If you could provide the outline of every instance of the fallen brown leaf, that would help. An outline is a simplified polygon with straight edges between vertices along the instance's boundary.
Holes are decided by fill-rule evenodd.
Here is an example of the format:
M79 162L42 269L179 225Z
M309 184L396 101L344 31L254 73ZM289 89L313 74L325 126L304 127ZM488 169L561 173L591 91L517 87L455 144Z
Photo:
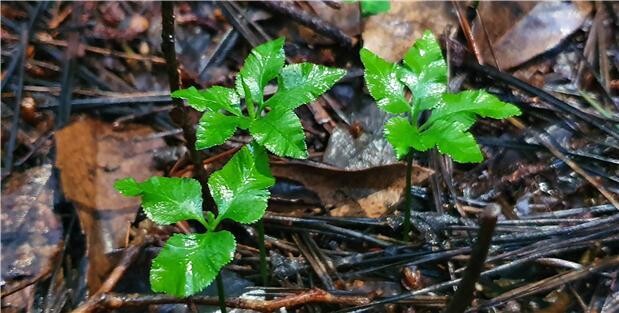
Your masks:
M438 35L442 33L448 25L458 25L458 21L450 2L416 1L391 1L391 8L389 12L368 17L365 23L362 35L365 47L385 59L394 62L400 61L405 53L410 47L416 39L420 38L426 29L431 30L434 34Z
M2 270L3 311L11 307L26 310L33 304L28 299L33 299L36 288L27 287L12 295L4 298L4 293L16 290L21 286L26 286L50 275L62 246L63 231L59 218L53 213L53 193L50 180L52 166L48 164L30 169L22 173L13 174L5 183L2 189L1 235L2 239L0 262Z
M325 207L329 209L332 216L379 217L386 215L402 201L405 184L406 165L399 163L375 167L363 170L349 171L327 166L316 166L294 161L286 162L271 162L271 168L274 176L295 181L303 185L318 196ZM412 178L413 184L420 184L433 174L432 170L415 165L413 169Z
M139 207L139 199L123 197L113 187L114 182L118 179L130 176L142 181L151 176L160 174L153 166L152 154L154 150L165 147L165 143L161 138L145 140L139 140L154 132L150 127L136 124L129 124L121 131L115 131L111 124L89 118L82 118L56 133L57 165L61 172L61 180L63 191L66 197L75 203L82 228L87 238L87 249L90 263L88 279L89 289L94 292L106 276L112 265L105 255L111 251L125 246L129 228L129 223L133 221Z
M306 3L313 8L313 10L318 16L341 29L345 33L350 36L355 36L361 34L360 15L360 11L357 3L348 3L344 2L340 4L339 8L335 9L324 2L312 1Z
M481 1L478 10L478 15L472 24L473 35L484 59L484 63L495 65L491 48L488 44L483 27L485 27L499 66L504 70L519 65L544 52L554 47L569 35L579 28L592 10L592 5L588 2L577 1L573 2L549 1L535 2L505 2Z

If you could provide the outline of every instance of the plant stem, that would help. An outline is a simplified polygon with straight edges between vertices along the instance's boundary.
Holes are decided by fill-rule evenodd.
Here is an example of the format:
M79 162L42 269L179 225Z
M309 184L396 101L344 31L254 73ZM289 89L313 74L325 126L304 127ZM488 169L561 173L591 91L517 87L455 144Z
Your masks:
M226 300L223 281L222 277L221 272L217 275L216 280L217 288L219 304L220 309L221 313L225 313L227 312L226 305Z
M406 180L405 195L404 223L403 224L404 231L403 240L407 242L410 238L411 226L411 213L412 201L411 188L412 183L411 179L412 173L413 153L409 153L407 156Z
M175 24L174 9L174 2L161 1L162 27L162 40L161 47L166 63L166 69L171 93L181 88L181 83L175 49L175 37L174 28ZM203 192L209 191L205 185L206 179L206 175L199 152L195 149L196 135L192 124L188 116L189 107L184 107L182 100L174 97L172 101L176 107L170 112L170 116L174 123L182 128L183 134L190 157L196 171L196 175L202 185Z
M267 287L268 281L268 276L267 271L268 267L266 259L266 252L265 241L264 224L262 219L255 223L258 236L258 240L260 263L260 273L262 280L263 285Z

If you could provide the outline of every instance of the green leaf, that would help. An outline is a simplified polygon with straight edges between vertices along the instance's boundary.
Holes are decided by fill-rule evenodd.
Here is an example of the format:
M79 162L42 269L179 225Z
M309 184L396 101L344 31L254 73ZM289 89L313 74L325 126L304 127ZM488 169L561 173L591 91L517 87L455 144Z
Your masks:
M426 72L426 81L446 82L447 70L446 64L443 58L439 44L431 31L426 30L421 38L417 40L414 44L406 53L404 57L404 64L416 74L419 76L424 72Z
M234 89L220 86L214 86L199 92L194 86L185 89L181 89L173 92L170 96L187 100L188 105L199 111L204 111L208 110L213 111L225 110L235 115L240 116L241 112L239 107L240 99L239 95L236 93Z
M220 170L212 174L208 182L211 193L219 210L219 215L218 219L228 218L241 223L251 223L260 219L266 210L267 200L270 195L268 189L275 183L268 166L268 158L263 148L253 144L251 147L245 147L235 154L227 164Z
M410 108L408 102L404 96L404 85L398 80L397 73L398 66L388 62L373 53L369 50L365 48L361 50L360 55L365 68L365 78L367 87L373 98L377 101L377 105L383 110L389 113L395 114L408 112Z
M255 167L256 171L261 175L272 180L270 181L268 188L272 187L275 183L275 179L273 178L272 173L270 168L268 155L265 149L260 145L253 140L249 147L249 148L252 153L254 157Z
M251 97L255 103L261 103L263 96L263 90L270 80L275 78L284 64L285 59L284 48L285 38L281 37L267 42L254 48L245 60L243 67L237 76L236 83L236 91L245 98L245 93L241 84L241 76L251 92Z
M437 145L440 152L449 155L456 161L462 163L477 163L483 161L483 157L481 150L472 134L466 130L467 126L455 121L451 121L439 120L432 124L426 131L422 132L422 139L425 145Z
M464 112L460 112L460 113L444 116L441 120L447 123L455 125L463 131L468 130L473 126L477 119L476 114L471 114ZM430 123L426 123L426 125L433 125Z
M385 134L387 139L394 148L397 158L401 159L409 153L411 148L413 148L418 151L425 151L435 146L439 148L440 152L449 155L455 160L459 162L478 162L484 159L481 152L471 133L465 131L467 126L456 120L452 121L438 121L425 131L421 132L409 123L407 119L402 117L394 117L387 122L385 126Z
M482 117L487 117L497 119L501 119L513 116L520 115L521 111L515 106L509 103L503 102L493 95L483 90L468 90L453 94L443 94L441 105L434 110L428 122L429 123L455 115L478 115Z
M441 95L447 91L447 67L442 55L440 47L434 35L429 31L425 31L422 38L418 39L414 44L407 52L404 57L404 63L407 68L399 71L398 75L400 79L411 91L413 95L413 118L416 119L421 111L433 108L440 99Z
M379 13L388 12L390 9L390 2L387 0L361 0L361 11L363 16L374 15Z
M147 216L156 223L164 225L176 223L180 221L194 219L206 225L202 211L202 193L200 184L197 180L188 178L177 178L159 177L155 176L148 179L141 183L137 182L131 178L126 178L116 182L115 188L122 193L128 196L141 196L142 200L142 206Z
M279 156L283 156L295 158L307 158L308 154L305 139L305 135L300 120L293 111L273 110L266 115L252 122L249 129L251 134L257 142L265 147L273 153Z
M421 139L421 135L418 129L409 123L407 118L399 117L394 117L385 123L385 136L391 145L392 145L398 159L402 159L409 153L411 148L421 151L427 150L434 145L425 146Z
M410 113L405 117L394 117L385 124L385 136L392 145L398 158L402 158L412 150L424 151L437 146L440 152L449 155L457 162L481 162L483 155L472 134L468 131L476 121L477 116L500 119L520 114L520 110L511 104L505 103L484 91L467 91L455 94L447 94L447 67L437 40L430 31L426 31L421 39L417 40L404 57L404 67L388 63L364 48L361 52L361 59L365 67L366 81L369 91L383 110L393 114ZM417 125L421 112L431 110L430 118L419 127ZM403 84L412 92L412 107L406 102L403 90Z
M139 184L135 179L131 177L127 177L127 178L117 180L114 184L114 188L118 191L123 195L125 196L132 197L138 196L142 193L142 189L140 188Z
M345 70L309 63L299 63L285 66L280 73L277 93L265 102L264 106L281 111L286 110L292 110L302 105L313 101L319 96L329 89L340 79L346 74Z
M208 232L204 234L174 234L167 242L157 257L153 260L150 275L150 282L152 290L156 292L163 292L178 297L187 297L199 292L212 283L223 267L233 259L236 243L234 236L229 231L220 231L218 232Z
M268 158L263 148L256 145L249 147L244 147L235 154L222 169L212 174L207 182L212 196L218 207L219 220L226 218L231 219L240 223L252 223L258 220L263 216L267 206L267 201L270 195L268 188L274 185L275 181L268 167Z
M196 131L196 150L205 149L222 144L232 136L244 117L230 116L217 112L210 111L203 114L198 124Z
M447 86L446 82L435 82L426 80L425 71L419 76L414 73L409 69L400 66L397 71L397 75L400 81L404 83L413 95L413 113L415 114L414 119L416 119L418 114L424 110L428 110L437 106L441 99L442 94L447 91Z

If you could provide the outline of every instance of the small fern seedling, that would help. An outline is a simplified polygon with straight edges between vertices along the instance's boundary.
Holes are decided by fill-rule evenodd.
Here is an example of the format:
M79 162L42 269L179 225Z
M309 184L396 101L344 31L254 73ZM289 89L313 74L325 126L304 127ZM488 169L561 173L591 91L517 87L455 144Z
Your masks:
M172 97L186 99L188 105L203 113L196 130L196 149L206 149L225 143L239 129L248 132L254 139L251 143L241 148L221 169L210 176L207 183L217 208L217 215L207 211L205 216L202 211L202 196L199 182L195 179L154 177L140 183L131 178L119 180L114 187L126 196L141 196L144 210L149 218L160 224L170 224L185 220L196 220L206 227L206 233L176 234L170 238L152 264L150 275L151 288L157 292L163 292L180 297L192 295L207 287L218 274L222 267L231 261L236 247L236 240L231 232L216 229L222 220L228 219L245 224L259 222L266 211L270 188L275 182L269 167L267 150L281 157L307 158L308 154L302 124L293 109L312 101L332 87L345 74L344 70L308 63L285 65L284 37L254 47L236 78L235 88L215 86L201 91L193 87L172 92ZM264 87L274 79L278 82L277 92L268 99L264 97ZM263 241L261 245L262 273L266 269ZM245 110L240 104L244 98Z
M482 152L470 130L479 117L502 119L521 114L520 110L514 105L501 101L495 96L483 90L469 90L456 93L447 93L447 67L438 42L429 30L405 53L402 65L388 62L367 49L362 49L360 53L365 69L365 79L368 90L380 109L394 116L386 123L384 131L387 140L393 147L398 159L406 158L408 164L404 234L407 239L410 231L410 212L411 208L410 187L410 179L412 164L412 151L426 151L435 147L443 154L449 155L453 160L463 163L477 163L483 160ZM409 100L405 89L409 90L412 95ZM428 113L422 121L422 112Z

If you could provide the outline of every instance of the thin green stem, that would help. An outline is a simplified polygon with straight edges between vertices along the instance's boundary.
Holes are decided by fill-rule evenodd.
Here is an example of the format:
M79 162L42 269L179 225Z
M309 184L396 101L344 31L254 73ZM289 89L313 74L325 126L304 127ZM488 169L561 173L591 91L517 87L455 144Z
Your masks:
M225 301L226 301L224 287L222 276L220 271L220 273L216 279L217 288L218 296L220 311L222 313L226 313L227 311Z
M215 219L207 228L210 231L215 231L217 227L223 218L224 215L220 214L218 214L218 215ZM209 227L210 225L210 229Z
M411 182L412 171L413 155L411 151L407 156L406 160L407 160L406 176L405 199L404 219L403 226L404 231L403 238L404 241L410 241L411 223L411 217L412 201L411 190L412 180Z
M259 256L260 260L260 273L262 280L263 285L267 287L268 281L268 266L266 258L265 236L264 229L264 224L262 219L255 223L255 224L258 235Z

